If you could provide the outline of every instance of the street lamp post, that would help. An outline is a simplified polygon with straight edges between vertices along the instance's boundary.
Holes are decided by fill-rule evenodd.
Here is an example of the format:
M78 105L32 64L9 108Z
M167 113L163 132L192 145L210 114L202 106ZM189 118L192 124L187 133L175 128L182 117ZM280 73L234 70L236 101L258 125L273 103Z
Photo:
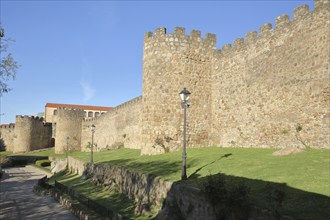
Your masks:
M184 110L184 116L183 133L183 145L182 162L182 170L181 179L183 180L187 179L186 168L186 160L187 156L186 151L186 111L189 106L188 102L189 100L189 96L191 93L185 88L179 93L181 100L181 104Z
M95 126L93 123L91 127L92 135L91 149L90 162L92 165L93 163L93 152L94 140Z

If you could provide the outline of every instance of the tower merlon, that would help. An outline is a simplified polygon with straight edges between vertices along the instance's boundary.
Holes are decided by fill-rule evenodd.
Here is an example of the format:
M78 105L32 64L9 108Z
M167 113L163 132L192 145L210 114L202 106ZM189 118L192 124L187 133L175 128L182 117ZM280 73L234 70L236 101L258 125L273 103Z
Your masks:
M239 38L235 40L233 46L234 44L234 49L239 49L243 47L244 47L244 39L243 38Z
M197 30L191 30L190 34L191 38L201 38L201 31Z
M255 42L257 38L257 31L251 31L247 33L246 36L246 43L249 43L247 44Z
M310 11L309 10L309 6L305 4L306 5L302 5L294 9L293 18L295 20L305 17Z
M174 35L177 37L181 37L185 36L185 28L183 27L175 27L174 30Z
M267 35L272 29L272 25L271 23L267 23L263 25L259 28L259 36Z
M144 39L147 39L152 37L153 35L153 33L151 32L146 32Z
M211 33L207 33L205 37L205 40L211 44L217 45L216 44L216 35Z
M155 36L159 36L167 34L166 33L166 28L164 27L159 27L161 28L156 28L155 31Z
M277 17L275 21L275 28L278 29L284 28L288 27L290 23L291 23L290 18L288 14L284 14L282 15Z

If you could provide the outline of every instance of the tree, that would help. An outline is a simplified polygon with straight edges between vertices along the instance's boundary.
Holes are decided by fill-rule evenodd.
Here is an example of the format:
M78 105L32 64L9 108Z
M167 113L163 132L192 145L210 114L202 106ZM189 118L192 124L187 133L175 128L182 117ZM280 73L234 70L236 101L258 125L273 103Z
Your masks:
M4 93L8 93L10 90L8 83L8 81L13 80L15 79L17 70L19 66L17 62L15 60L12 55L12 53L8 52L8 46L9 42L13 42L14 41L10 38L6 38L4 28L3 29L0 23L0 60L1 58L0 67L0 96Z

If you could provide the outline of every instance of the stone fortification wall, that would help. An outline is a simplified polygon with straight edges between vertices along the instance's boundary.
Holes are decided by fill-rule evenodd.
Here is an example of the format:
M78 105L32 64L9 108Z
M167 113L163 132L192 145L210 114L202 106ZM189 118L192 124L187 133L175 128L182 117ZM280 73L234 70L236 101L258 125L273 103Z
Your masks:
M106 113L97 118L83 121L82 134L82 151L89 151L91 148L87 148L92 138L91 126L93 123L96 127L94 135L94 143L95 145L94 150L97 151L108 149L115 149L121 147L139 149L141 145L141 117L142 99L140 96L118 106Z
M3 146L5 150L8 151L13 152L14 148L15 124L2 124L4 125L0 125L1 141L0 145L1 149Z
M16 116L15 130L14 141L14 146L13 151L14 153L23 152L27 152L39 149L46 148L50 146L50 141L52 134L52 128L50 124L43 124L43 118L36 117L32 116Z
M212 94L210 89L208 89L211 83L212 63L212 59L216 50L216 37L212 34L207 34L203 40L201 37L201 31L192 30L189 36L185 34L185 29L176 27L173 34L167 34L165 28L157 28L153 36L150 32L146 33L144 41L143 70L143 89L142 147L142 154L150 154L159 153L169 150L176 150L181 147L183 125L183 110L180 103L179 93L185 86L192 94L191 107L188 111L187 119L188 123L188 146L200 147L209 145L209 135L211 119L211 99Z
M207 33L205 39L200 38L200 31L192 31L189 37L185 35L183 28L175 28L174 34L167 34L164 28L156 29L155 34L149 32L145 35L143 65L142 154L160 153L165 150L176 150L182 146L182 133L183 114L178 95L182 88L186 87L191 93L191 107L187 113L188 147L211 146L276 147L295 146L330 147L330 112L329 99L330 93L329 52L329 1L315 1L315 11L309 11L308 6L304 5L294 10L294 17L291 22L288 15L278 16L274 30L270 24L261 26L259 34L255 31L249 32L244 39L235 40L233 47L229 44L217 51L215 36Z
M315 11L309 11L308 5L302 5L294 10L293 20L290 20L288 15L279 16L276 20L275 28L268 24L261 26L258 34L254 31L247 34L245 39L236 39L233 47L226 44L213 60L212 65L212 91L213 95L212 102L212 145L221 146L268 147L305 146L330 148L330 85L329 62L330 50L329 1L315 1Z
M61 153L66 152L68 146L70 151L77 151L81 150L81 137L82 125L82 121L84 117L84 110L78 109L73 109L57 108L57 114L54 118L56 128L55 131L55 153Z

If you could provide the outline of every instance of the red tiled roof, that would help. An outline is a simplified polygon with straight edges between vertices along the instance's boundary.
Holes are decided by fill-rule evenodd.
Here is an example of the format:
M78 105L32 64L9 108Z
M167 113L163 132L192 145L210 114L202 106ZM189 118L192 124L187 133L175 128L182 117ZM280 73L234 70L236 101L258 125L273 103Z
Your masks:
M111 110L112 108L113 107L96 106L79 105L69 104L50 103L46 103L45 107L57 108L60 107L76 109L90 110L107 111Z

